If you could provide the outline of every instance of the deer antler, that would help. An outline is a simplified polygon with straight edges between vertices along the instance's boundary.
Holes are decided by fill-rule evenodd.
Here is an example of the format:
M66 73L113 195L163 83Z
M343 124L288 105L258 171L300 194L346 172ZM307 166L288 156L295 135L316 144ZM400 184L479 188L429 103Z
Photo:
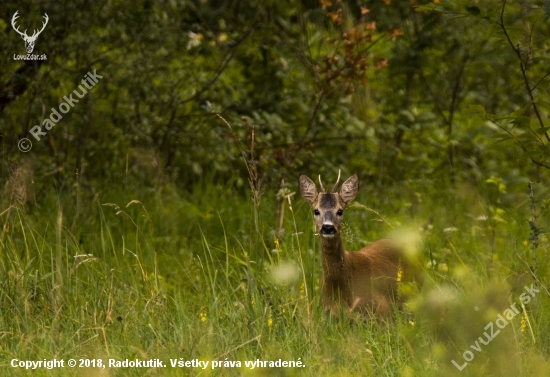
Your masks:
M31 41L36 39L41 33L45 28L48 23L49 19L48 15L46 13L43 17L45 20L42 27L39 31L35 29L32 36L28 36L26 33L27 28L23 33L19 31L19 27L16 27L16 20L19 16L18 15L18 11L15 11L17 12L13 15L11 24L15 31L22 36L25 40L29 40Z
M45 15L42 17L45 18L45 22L43 22L43 25L41 30L40 31L34 30L33 35L29 38L34 39L32 38L36 39L36 37L38 37L45 28L48 22L49 18L45 12Z
M337 180L331 191L331 193L337 192L336 191L338 187L339 182L341 174L341 170L339 168L339 172Z
M326 191L321 181L321 177L319 174L319 180L320 188L322 193L326 193Z
M19 27L16 27L16 20L19 16L18 15L18 11L16 11L12 18L11 24L14 30L24 38L29 36L26 35L26 29L23 33L19 31Z

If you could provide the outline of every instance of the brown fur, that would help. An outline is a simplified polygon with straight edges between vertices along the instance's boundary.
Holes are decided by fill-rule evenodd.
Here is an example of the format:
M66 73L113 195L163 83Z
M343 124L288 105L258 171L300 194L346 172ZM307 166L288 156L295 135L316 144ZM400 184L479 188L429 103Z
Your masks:
M356 252L347 252L341 247L341 240L338 236L335 241L339 245L331 245L331 241L321 240L323 270L321 280L323 292L322 301L326 310L333 315L337 315L339 304L350 310L362 310L371 309L378 317L385 318L391 313L392 304L397 298L397 281L400 259L400 250L389 240L385 239L379 240Z

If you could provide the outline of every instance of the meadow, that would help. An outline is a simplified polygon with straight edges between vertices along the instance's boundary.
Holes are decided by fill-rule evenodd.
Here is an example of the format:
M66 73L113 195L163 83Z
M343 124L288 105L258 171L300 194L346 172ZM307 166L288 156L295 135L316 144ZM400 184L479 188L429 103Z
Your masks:
M333 320L326 316L319 304L320 250L308 204L298 196L295 182L277 194L266 189L255 193L235 181L223 184L207 178L196 184L191 191L165 183L150 187L128 184L119 189L86 196L77 186L67 192L43 192L41 204L24 206L17 202L17 181L5 186L4 198L12 198L12 204L2 209L0 312L2 375L87 376L173 376L241 375L308 376L481 376L540 376L550 374L548 358L549 337L548 294L543 283L536 283L527 265L533 266L533 244L537 254L536 276L543 282L548 275L548 239L543 229L548 223L544 188L534 184L535 204L525 183L507 187L494 178L481 186L465 185L444 191L434 189L428 180L380 190L363 183L357 201L345 213L344 240L347 250L355 250L386 235L399 239L419 252L425 263L424 285L403 287L410 299L404 311L398 311L389 325L370 320ZM27 370L12 366L13 360L65 360L65 368ZM486 327L515 302L519 312L499 333L489 334ZM109 360L162 360L165 368L109 367ZM539 291L522 307L520 295L534 283ZM268 367L277 360L298 363L298 367ZM276 206L284 206L284 213L276 220ZM537 218L532 229L528 226L534 209ZM68 359L75 359L80 366L68 368ZM275 231L275 225L282 217L282 228Z

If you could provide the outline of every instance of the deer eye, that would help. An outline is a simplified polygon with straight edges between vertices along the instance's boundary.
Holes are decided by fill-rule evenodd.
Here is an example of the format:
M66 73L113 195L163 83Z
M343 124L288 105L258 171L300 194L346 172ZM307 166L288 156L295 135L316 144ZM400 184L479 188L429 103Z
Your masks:
M343 209L342 211L341 209L336 212L336 213L338 216L342 216L343 214Z
M320 215L320 211L316 209L313 211L315 216L319 216Z

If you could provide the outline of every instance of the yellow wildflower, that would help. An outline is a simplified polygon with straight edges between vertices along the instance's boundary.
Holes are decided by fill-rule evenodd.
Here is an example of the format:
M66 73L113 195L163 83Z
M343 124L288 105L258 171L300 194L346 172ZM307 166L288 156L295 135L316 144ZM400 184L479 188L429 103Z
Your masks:
M403 271L400 265L398 270L397 277L397 282L401 282L403 273Z

